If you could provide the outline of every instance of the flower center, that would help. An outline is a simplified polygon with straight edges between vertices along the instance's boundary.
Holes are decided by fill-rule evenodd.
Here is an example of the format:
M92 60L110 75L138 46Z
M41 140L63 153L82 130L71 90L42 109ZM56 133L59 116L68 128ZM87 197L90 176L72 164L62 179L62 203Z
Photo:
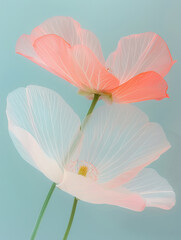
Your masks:
M81 175L94 181L97 181L98 179L98 175L99 175L98 171L94 165L93 164L83 160L81 161L72 161L66 164L65 167L66 170L72 172L76 174Z
M86 176L88 171L88 167L86 166L80 166L78 173L79 175Z
M78 93L83 96L86 96L87 98L92 100L93 99L95 94L99 94L100 96L99 100L100 99L101 99L107 102L112 103L112 94L110 93L102 92L98 90L88 89L88 88L86 89L79 89Z

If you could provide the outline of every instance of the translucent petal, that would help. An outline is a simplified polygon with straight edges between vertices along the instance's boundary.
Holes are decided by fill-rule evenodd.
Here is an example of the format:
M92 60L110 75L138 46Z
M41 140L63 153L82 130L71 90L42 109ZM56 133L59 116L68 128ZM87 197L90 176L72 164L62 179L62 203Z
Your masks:
M155 33L151 32L145 32L147 33L136 34L121 38L118 44L118 46L115 52L111 53L106 61L106 65L112 72L120 81L120 84L126 82L130 79L139 74L143 72L152 71L156 72L163 77L167 74L174 63L167 45L161 37Z
M113 187L129 181L140 171L147 165L159 158L160 155L167 150L170 146L162 129L158 124L148 122L148 119L146 115L136 107L126 104L114 104L111 106L103 106L95 110L85 128L84 133L84 139L81 154L78 161L85 161L94 165L98 172L98 181L108 187Z
M164 209L171 209L175 204L175 194L172 188L165 178L163 178L153 169L146 168L140 172L137 176L128 183L123 186L130 191L141 195L141 197L145 199L147 208L148 207L156 207Z
M102 52L100 43L96 36L91 32L89 30L83 29L81 27L79 23L72 18L71 17L57 16L47 20L37 27L32 31L31 36L32 42L33 42L40 37L41 37L48 34L54 34L59 36L72 46L77 45L83 45L89 48L96 56L103 65L105 62Z
M64 172L64 178L61 184L58 185L59 188L64 191L74 196L83 201L96 204L107 204L114 205L130 209L136 211L143 211L145 206L145 202L142 197L137 194L138 193L133 193L123 188L119 191L115 191L108 189L105 188L99 184L95 181L93 181L85 177L71 172L65 171Z
M50 69L60 77L65 79L76 86L82 89L88 90L92 89L93 90L101 90L103 91L108 89L117 87L119 83L118 79L116 78L110 73L107 70L98 60L91 50L85 46L79 45L72 47L62 38L56 35L46 35L36 40L33 46L37 54L42 60L46 65L50 67Z
M39 63L34 61L33 61L32 54L32 46L35 40L45 35L52 34L59 36L72 46L78 45L82 45L88 47L96 56L104 66L105 62L102 52L101 46L98 39L97 38L93 33L87 30L81 28L80 24L76 21L70 17L57 16L59 17L54 17L47 20L32 31L31 35L22 35L18 40L16 47L16 52L26 57L36 63L38 64ZM42 65L39 64L41 67Z
M43 171L40 166L37 159L38 155L42 156L42 162L45 157L45 161L53 161L54 167L58 163L60 169L63 171L65 160L71 159L72 161L77 159L77 153L78 155L80 150L78 146L77 149L70 157L69 151L75 138L79 132L80 126L80 121L78 117L59 95L53 91L42 87L34 86L29 86L26 88L20 88L8 95L7 104L7 113L9 129L11 135L13 134L18 143L17 148L28 162L34 166L38 164L38 168ZM36 154L34 149L37 149ZM21 150L19 149L21 144Z
M33 138L31 134L22 128L17 127L11 124L9 124L9 129L10 135L16 148L22 157L24 159L33 166L39 170L48 178L52 181L56 183L60 183L62 181L63 173L56 161L47 156L35 139L36 138Z
M53 73L53 74L57 74L48 66L47 66L37 54L34 49L32 45L31 39L29 35L23 34L18 40L16 44L16 53L20 54L27 58L33 62L39 65L49 71Z
M131 103L136 102L155 99L153 100L160 100L164 98L168 97L167 91L168 87L167 83L166 82L160 75L155 72L146 72L138 75L134 77L125 83L116 88L112 90L111 89L112 94L112 98L113 102Z
M26 57L37 64L41 65L39 66L45 67L44 63L42 61L38 56L34 50L34 49L32 45L31 40L29 35L23 34L18 40L16 44L16 53L20 54Z

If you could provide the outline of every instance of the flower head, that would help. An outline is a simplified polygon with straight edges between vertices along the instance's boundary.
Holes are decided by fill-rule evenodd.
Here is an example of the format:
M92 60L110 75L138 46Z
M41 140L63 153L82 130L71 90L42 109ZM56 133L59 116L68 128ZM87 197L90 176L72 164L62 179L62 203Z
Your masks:
M117 49L109 55L105 62L99 41L95 35L91 32L82 28L78 22L69 17L54 17L49 19L34 29L30 35L22 35L19 39L16 46L16 52L26 57L49 71L66 80L75 86L79 88L79 93L90 98L96 93L100 94L102 99L117 102L127 103L132 102L136 102L153 99L160 100L169 96L166 92L168 87L166 82L163 78L169 71L174 63L167 45L163 39L155 33L149 32L127 36L120 39Z
M141 211L146 207L157 207L165 209L170 209L175 203L175 194L168 182L158 174L155 170L145 167L154 161L158 159L160 155L169 149L170 145L162 129L158 124L149 122L147 116L137 108L131 105L117 104L110 106L106 105L96 109L83 130L82 137L74 152L69 152L73 141L80 132L80 122L79 118L60 96L51 90L42 87L34 86L30 86L26 88L20 88L9 94L7 101L7 112L9 132L12 139L18 151L25 160L40 171L52 181L56 183L57 187L81 200L97 204L109 204L131 209L137 211Z

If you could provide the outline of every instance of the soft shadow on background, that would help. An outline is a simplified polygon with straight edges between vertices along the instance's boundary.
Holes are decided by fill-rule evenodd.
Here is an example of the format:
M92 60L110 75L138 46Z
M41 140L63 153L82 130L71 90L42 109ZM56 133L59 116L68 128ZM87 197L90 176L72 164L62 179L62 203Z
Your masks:
M48 87L57 91L73 108L82 119L91 103L77 94L77 89L69 84L21 56L15 54L15 44L20 35L24 33L29 34L32 29L48 18L59 15L70 16L79 21L81 26L94 32L100 40L105 58L116 48L117 43L120 38L130 34L151 31L158 33L167 43L173 57L177 62L166 77L169 87L168 91L170 98L159 102L152 101L135 104L146 112L152 121L158 122L162 125L171 144L172 148L151 166L170 182L176 192L177 202L175 207L169 211L157 209L147 209L143 212L137 213L117 207L105 205L94 205L83 202L79 202L75 218L69 239L76 240L181 240L181 134L181 79L180 75L181 63L181 0L167 0L89 0L65 1L57 0L0 0L0 28L1 32L0 43L0 164L0 240L28 240L45 197L52 183L39 172L26 163L16 151L9 137L7 129L7 121L5 113L7 94L16 88L32 84ZM61 240L67 224L73 201L73 197L61 191L56 189L41 225L36 240Z

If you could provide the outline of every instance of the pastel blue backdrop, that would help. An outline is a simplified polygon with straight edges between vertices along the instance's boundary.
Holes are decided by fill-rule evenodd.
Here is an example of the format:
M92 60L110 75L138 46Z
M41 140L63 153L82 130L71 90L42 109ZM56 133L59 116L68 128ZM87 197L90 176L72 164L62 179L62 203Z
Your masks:
M20 35L24 33L29 34L32 29L48 18L58 15L71 16L81 23L83 27L94 32L100 40L105 58L114 50L120 38L129 34L153 31L162 36L168 44L173 57L177 62L166 77L168 82L170 99L166 99L162 101L149 101L135 104L147 113L152 121L159 122L163 127L173 147L152 165L161 175L168 179L176 192L177 202L175 207L169 211L157 209L147 209L143 212L139 213L113 206L103 205L94 205L79 201L74 223L71 230L69 239L77 240L181 240L181 76L180 72L181 66L181 0L171 0L89 0L66 1L56 0L0 0L0 28L1 32L0 41L0 161L0 240L28 240L45 197L52 183L39 172L26 163L16 151L9 137L7 129L7 121L5 111L7 94L16 88L32 84L44 86L56 90L72 107L82 119L91 102L77 94L77 89L65 81L57 77L21 56L15 54L15 44ZM61 240L66 227L73 201L73 197L61 191L56 189L43 220L37 236L37 240Z

